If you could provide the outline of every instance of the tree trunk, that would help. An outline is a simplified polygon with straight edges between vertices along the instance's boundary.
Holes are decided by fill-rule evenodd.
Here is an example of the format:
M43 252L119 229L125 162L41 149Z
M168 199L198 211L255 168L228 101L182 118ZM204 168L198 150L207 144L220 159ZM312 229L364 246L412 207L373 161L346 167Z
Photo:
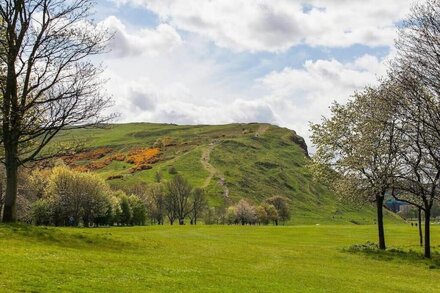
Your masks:
M424 250L424 254L425 258L431 258L430 236L430 220L431 214L430 216L431 211L428 209L426 209L425 212L425 235Z
M3 179L4 178L0 178L0 219L2 219L3 215L3 206L4 202L3 187L3 182L1 182Z
M418 208L418 224L419 236L420 246L423 247L423 240L422 225L421 227L422 223L422 212L421 208Z
M179 219L179 225L184 225L184 219Z
M16 157L15 152L11 152L6 154L7 158L6 159L6 189L4 203L3 218L3 222L16 222L16 205L18 174L18 165L15 157Z
M384 250L386 249L385 236L384 232L383 213L383 207L384 197L382 196L376 196L377 212L377 223L378 229L379 245L379 249Z

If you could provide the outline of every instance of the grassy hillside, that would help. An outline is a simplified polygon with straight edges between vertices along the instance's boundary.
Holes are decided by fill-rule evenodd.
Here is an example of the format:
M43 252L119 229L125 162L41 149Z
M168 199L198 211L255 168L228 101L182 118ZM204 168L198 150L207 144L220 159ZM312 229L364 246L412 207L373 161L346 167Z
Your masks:
M314 181L306 166L309 159L306 154L306 147L302 138L296 135L295 131L266 124L236 124L213 126L181 126L166 124L135 123L111 125L100 129L83 129L63 132L53 144L80 143L85 151L64 158L72 167L98 173L114 187L125 187L141 183L156 184L156 174L160 174L164 182L174 175L169 172L170 168L174 168L194 185L205 188L211 205L219 207L229 205L245 197L256 203L275 195L282 195L291 199L293 210L292 223L373 223L375 216L373 208L355 209L337 201L336 197L324 187ZM391 220L399 220L388 215Z
M52 228L24 226L0 226L0 292L7 292L317 292L440 292L440 274L438 253L431 262L416 256L410 258L401 253L388 252L383 255L368 255L344 252L343 248L375 239L376 231L374 226L355 226L351 225L321 226L250 227L246 226L160 226L92 229ZM408 225L387 225L388 244L392 247L402 247L406 250L419 251L416 228ZM438 252L440 231L436 225L433 229L434 248Z

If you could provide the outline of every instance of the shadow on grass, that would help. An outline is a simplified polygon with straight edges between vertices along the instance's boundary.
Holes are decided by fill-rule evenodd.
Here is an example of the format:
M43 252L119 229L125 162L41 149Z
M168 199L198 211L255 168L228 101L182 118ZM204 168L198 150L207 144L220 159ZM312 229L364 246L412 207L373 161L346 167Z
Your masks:
M389 248L385 250L380 250L377 244L370 242L363 244L359 244L353 245L347 248L342 249L343 252L355 254L361 254L371 258L376 259L382 261L393 261L404 262L414 264L421 264L426 265L430 269L440 269L440 253L433 251L432 254L432 258L430 259L425 258L421 252L412 249L406 250L399 248Z
M67 228L65 231L55 227L44 227L19 224L0 224L0 238L22 239L26 241L36 242L70 248L81 248L105 250L119 250L130 247L130 243L115 239L112 238L112 234L110 230L106 233L88 233L87 229L73 228Z

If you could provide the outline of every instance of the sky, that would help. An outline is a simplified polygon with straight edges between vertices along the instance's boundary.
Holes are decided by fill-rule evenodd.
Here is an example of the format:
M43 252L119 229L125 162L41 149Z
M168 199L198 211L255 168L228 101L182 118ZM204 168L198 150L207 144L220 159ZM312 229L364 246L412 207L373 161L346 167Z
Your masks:
M319 122L322 116L329 116L329 107L333 101L344 102L357 90L376 83L378 78L386 73L388 60L394 55L394 40L397 35L396 27L409 12L412 1L406 0L97 0L95 20L115 33L109 45L110 52L101 57L108 83L104 86L115 101L111 111L119 114L116 122L152 122L186 124L214 124L258 122L271 123L292 129L304 137L309 144L309 123Z

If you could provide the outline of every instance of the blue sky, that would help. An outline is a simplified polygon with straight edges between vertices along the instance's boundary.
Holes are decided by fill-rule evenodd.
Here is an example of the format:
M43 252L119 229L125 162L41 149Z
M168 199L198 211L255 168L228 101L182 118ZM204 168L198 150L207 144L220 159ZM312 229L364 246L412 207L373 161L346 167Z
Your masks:
M396 26L409 11L411 1L399 0L376 1L342 0L174 0L100 0L96 8L96 20L116 33L110 46L112 52L103 57L106 76L111 79L106 88L115 97L115 106L112 110L120 114L119 122L139 121L190 124L216 124L236 122L269 122L294 129L308 139L308 122L317 122L322 115L328 115L328 106L335 100L344 103L355 90L376 82L377 78L385 73L387 60L391 59L394 51L393 41L396 36Z

